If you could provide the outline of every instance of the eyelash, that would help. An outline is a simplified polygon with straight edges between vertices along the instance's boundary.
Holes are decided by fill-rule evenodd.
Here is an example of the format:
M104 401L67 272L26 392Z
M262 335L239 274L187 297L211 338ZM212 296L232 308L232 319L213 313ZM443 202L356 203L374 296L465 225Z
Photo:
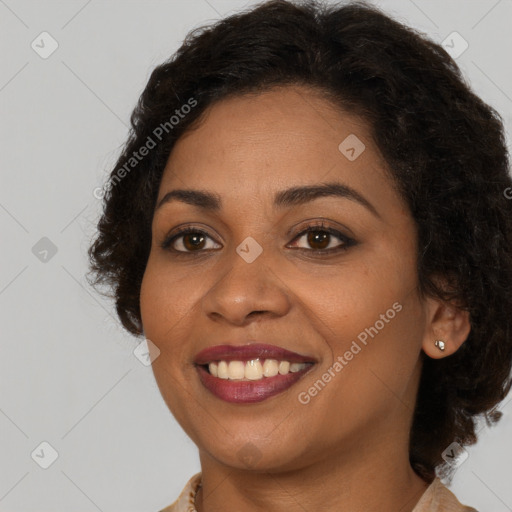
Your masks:
M292 241L299 239L306 234L310 232L325 232L340 239L343 245L328 249L312 249L298 248L298 250L304 251L320 256L334 253L347 251L349 248L357 243L355 240L346 236L340 232L326 225L321 221L317 223L309 225L294 237ZM162 249L172 252L177 256L198 256L209 250L187 251L181 251L172 248L173 243L179 238L187 234L199 234L211 238L207 232L201 229L190 226L182 228L164 240L161 245Z

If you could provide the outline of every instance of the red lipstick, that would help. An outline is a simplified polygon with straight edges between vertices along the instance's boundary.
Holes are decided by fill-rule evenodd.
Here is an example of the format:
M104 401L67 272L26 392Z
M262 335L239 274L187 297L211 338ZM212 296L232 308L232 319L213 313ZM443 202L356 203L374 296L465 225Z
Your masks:
M309 372L316 361L313 357L302 355L274 345L256 343L242 346L220 345L209 347L199 352L194 359L200 380L204 387L217 397L227 402L244 404L260 402L287 390L304 375ZM212 375L207 368L209 363L240 361L258 360L262 363L268 359L280 361L287 361L291 363L306 363L305 368L295 371L268 377L264 376L256 380L239 379L235 380L222 378Z

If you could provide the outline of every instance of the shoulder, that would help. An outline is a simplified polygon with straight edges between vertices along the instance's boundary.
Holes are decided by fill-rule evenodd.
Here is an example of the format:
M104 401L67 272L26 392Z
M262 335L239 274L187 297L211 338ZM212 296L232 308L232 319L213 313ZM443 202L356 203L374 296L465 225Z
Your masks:
M196 492L201 480L201 473L197 473L189 479L176 501L167 507L158 512L195 512L194 501L195 496Z
M478 512L477 510L471 507L461 504L453 493L442 483L440 479L436 477L424 493L414 509L413 512Z

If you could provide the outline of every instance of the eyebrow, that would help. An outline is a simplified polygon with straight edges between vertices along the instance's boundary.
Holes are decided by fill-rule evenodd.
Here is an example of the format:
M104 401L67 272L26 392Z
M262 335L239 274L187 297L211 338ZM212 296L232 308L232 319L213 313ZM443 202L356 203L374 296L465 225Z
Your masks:
M321 197L336 197L345 198L357 202L366 208L374 215L379 218L382 218L375 208L367 199L354 189L342 183L333 182L316 185L294 187L278 192L274 198L274 207L279 208L291 207L307 203ZM207 191L187 189L175 189L165 194L156 207L155 212L165 204L174 201L179 201L208 211L217 212L221 210L222 205L222 201L219 195Z

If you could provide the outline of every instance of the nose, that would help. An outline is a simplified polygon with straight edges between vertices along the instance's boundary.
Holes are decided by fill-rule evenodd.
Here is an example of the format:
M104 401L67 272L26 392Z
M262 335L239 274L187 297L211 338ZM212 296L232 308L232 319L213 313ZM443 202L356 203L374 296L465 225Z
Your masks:
M290 308L289 294L287 292L287 287L274 268L270 266L263 252L258 258L250 263L244 260L237 252L233 251L233 254L226 258L225 265L219 276L215 278L211 286L207 291L203 299L203 309L206 315L215 321L223 320L237 326L243 326L265 315L272 318L286 315Z

